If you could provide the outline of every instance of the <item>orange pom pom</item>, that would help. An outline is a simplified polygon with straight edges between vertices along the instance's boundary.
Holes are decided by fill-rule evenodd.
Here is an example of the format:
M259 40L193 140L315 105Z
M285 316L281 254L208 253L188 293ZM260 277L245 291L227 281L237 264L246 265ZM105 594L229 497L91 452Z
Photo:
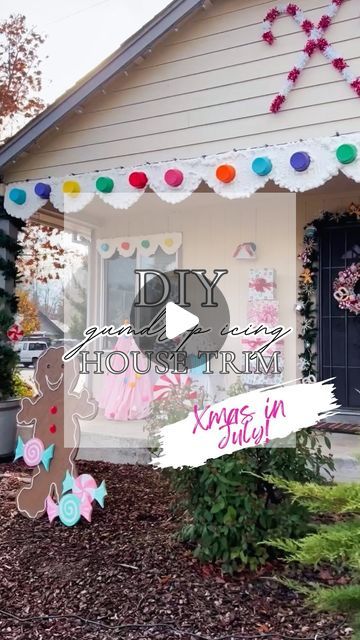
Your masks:
M231 165L225 164L217 167L216 172L216 176L218 180L224 183L229 183L233 181L236 175L236 168Z

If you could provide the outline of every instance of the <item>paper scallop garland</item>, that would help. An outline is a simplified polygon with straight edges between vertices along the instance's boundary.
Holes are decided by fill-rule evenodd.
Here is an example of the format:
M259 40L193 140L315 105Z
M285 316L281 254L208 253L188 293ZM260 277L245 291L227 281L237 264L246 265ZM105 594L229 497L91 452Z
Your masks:
M229 199L248 197L265 186L268 180L291 192L305 191L319 187L341 171L356 182L360 182L360 133L350 135L311 140L267 147L200 157L187 160L149 164L133 169L113 169L103 173L94 172L73 176L51 178L41 181L29 181L10 184L6 187L4 204L7 212L11 215L25 219L34 213L49 200L57 210L66 213L80 212L96 196L116 209L126 209L135 204L147 189L153 191L164 201L173 204L183 201L193 193L203 180L216 193Z

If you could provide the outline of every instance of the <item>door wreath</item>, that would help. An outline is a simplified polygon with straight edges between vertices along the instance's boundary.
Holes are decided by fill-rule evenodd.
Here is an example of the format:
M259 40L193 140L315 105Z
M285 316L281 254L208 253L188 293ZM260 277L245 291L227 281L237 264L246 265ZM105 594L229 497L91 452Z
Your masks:
M360 280L360 262L354 263L345 269L339 272L333 284L334 296L335 299L338 303L340 309L343 309L356 314L356 315L360 313L360 294L355 294L355 286Z

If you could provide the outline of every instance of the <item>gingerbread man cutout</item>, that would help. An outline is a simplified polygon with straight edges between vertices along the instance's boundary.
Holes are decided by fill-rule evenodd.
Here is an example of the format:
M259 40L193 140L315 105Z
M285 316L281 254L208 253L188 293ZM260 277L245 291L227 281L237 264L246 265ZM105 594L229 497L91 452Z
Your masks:
M43 455L42 462L34 468L31 484L22 488L17 497L17 505L20 512L30 518L40 517L46 511L46 500L49 495L59 501L62 493L62 483L68 470L73 477L77 476L75 460L79 445L80 435L79 419L93 419L97 412L97 403L90 399L88 390L84 389L79 393L74 393L79 375L76 359L65 365L63 361L64 349L51 347L39 357L35 373L35 381L40 395L33 401L27 398L23 399L21 409L17 417L19 424L34 424L33 442L45 452L50 452L47 458ZM64 428L66 423L66 433Z

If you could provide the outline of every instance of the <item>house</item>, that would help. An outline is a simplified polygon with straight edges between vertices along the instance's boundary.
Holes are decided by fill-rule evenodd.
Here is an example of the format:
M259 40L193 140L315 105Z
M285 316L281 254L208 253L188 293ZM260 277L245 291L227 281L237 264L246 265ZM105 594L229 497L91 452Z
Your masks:
M345 412L360 414L360 318L357 314L360 234L360 21L357 0L329 0L327 7L315 0L302 0L300 9L292 3L279 10L274 0L175 0L111 56L0 148L5 208L12 216L37 220L76 232L90 241L89 268L88 324L121 323L127 315L135 293L134 269L143 266L168 270L176 267L230 270L222 290L228 301L232 323L246 325L249 318L249 279L270 270L277 293L270 306L282 325L297 328L283 343L284 380L293 380L301 375L309 381L336 376L337 393ZM250 259L238 259L237 250L241 244L257 245ZM346 273L333 295L340 272L354 265L350 287ZM241 343L232 337L228 348L241 351ZM100 393L96 379L93 393Z

